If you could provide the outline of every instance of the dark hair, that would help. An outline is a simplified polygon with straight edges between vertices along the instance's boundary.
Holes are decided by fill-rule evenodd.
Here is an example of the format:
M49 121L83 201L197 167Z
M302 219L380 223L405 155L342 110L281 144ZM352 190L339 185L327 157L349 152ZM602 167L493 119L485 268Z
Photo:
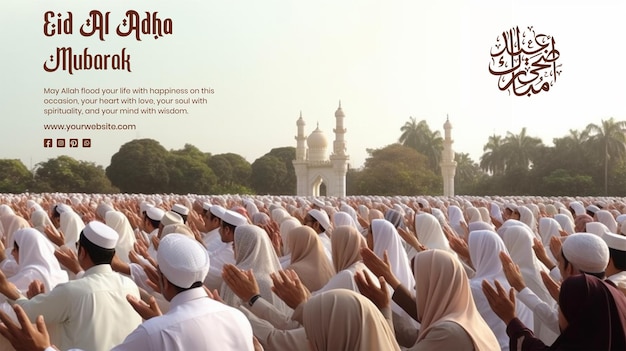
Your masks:
M19 251L19 246L17 242L15 240L13 245L14 249Z
M604 280L605 276L605 272L593 272L595 273L590 272L586 272L579 269L580 272L585 274L594 276L602 280ZM563 252L564 251L561 251L561 255L564 261L564 268L565 268L570 264L571 264L565 256Z
M234 232L236 228L237 227L224 221L221 221L221 227L224 228L230 228L230 229L234 234Z
M609 248L610 257L612 258L614 266L619 270L622 271L626 271L626 251L616 250L618 249Z
M173 285L177 292L178 293L179 293L195 288L201 287L203 284L203 282L198 281L193 283L189 288L183 288L178 286L174 284L170 281L168 279L168 283L169 281L171 285ZM165 279L167 279L166 277Z
M160 223L160 220L154 220L149 217L148 218L147 212L144 216L144 220L145 219L149 220L152 225L154 228L158 228Z
M110 264L115 254L115 249L106 249L98 246L91 242L84 236L84 232L81 231L79 241L80 245L87 253L91 259L94 265L105 264Z
M60 213L57 208L58 208L58 205L54 205L52 209L52 213L51 214L53 218L59 218L61 213Z

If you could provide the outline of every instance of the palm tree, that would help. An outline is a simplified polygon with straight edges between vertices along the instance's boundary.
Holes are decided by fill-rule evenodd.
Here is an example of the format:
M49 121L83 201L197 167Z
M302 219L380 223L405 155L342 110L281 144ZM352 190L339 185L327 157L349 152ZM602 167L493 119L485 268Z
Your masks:
M526 134L526 128L524 127L519 134L514 134L508 131L503 143L502 148L504 153L504 157L507 170L515 168L527 171L532 163L534 157L539 149L543 144L539 138L531 137Z
M505 166L503 155L502 148L503 141L501 136L495 134L490 136L489 136L487 144L484 145L483 149L484 153L481 157L480 162L480 168L495 175L498 175L504 172Z
M399 141L402 145L413 148L427 157L429 161L429 166L432 171L436 173L438 172L441 155L443 148L443 139L439 131L431 131L425 119L417 123L414 117L410 117L410 120L405 123L400 129L402 133L399 139Z
M417 150L420 140L419 142L420 137L419 126L414 117L410 117L410 120L406 122L400 129L402 133L399 139L399 141L402 145L413 148L413 149Z
M598 155L604 160L604 187L605 195L608 195L608 170L609 160L622 160L626 154L626 138L625 134L626 126L626 121L615 121L613 117L607 120L601 120L601 125L589 124L585 130L589 135L588 144L597 151Z

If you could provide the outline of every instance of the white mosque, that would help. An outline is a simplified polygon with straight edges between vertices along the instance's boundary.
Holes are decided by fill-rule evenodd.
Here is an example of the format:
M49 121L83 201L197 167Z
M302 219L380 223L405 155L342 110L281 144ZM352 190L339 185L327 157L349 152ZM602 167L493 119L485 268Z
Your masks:
M336 126L333 130L335 137L332 153L328 156L328 141L318 124L315 130L306 138L304 129L305 125L301 112L297 121L296 152L296 158L293 163L297 179L297 196L319 196L324 195L334 197L346 197L346 175L349 165L345 135L347 130L344 126L344 120L345 116L340 103L335 113ZM447 117L444 127L445 134L440 164L443 180L443 196L454 196L454 180L456 168L452 146L451 132L452 126ZM326 195L321 192L322 183L326 188Z
M305 123L302 117L302 112L297 122L297 136L296 158L293 163L297 179L297 196L318 196L323 195L320 190L323 183L326 188L326 196L339 197L346 197L346 175L349 164L349 158L345 138L346 128L344 128L344 120L345 116L340 103L335 113L336 126L333 130L335 137L332 153L328 156L328 140L318 126L307 138L304 131Z

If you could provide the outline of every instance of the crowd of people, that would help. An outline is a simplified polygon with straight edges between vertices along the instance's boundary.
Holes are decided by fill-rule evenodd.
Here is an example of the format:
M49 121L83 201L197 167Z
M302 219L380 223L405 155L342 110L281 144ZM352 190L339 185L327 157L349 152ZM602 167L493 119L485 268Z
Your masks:
M8 350L308 350L626 350L626 200L621 198L467 197L354 196L342 198L293 196L76 194L0 194L0 350Z

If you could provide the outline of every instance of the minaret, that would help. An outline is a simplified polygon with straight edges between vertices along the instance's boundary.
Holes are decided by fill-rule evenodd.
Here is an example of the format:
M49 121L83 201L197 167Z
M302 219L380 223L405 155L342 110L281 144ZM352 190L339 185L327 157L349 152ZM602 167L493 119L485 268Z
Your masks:
M341 101L339 101L339 105L335 113L336 123L336 127L332 130L335 134L335 140L333 143L333 154L338 156L342 156L346 155L347 148L346 143L344 137L347 130L344 126L344 120L345 116L342 110L341 105Z
M456 168L457 163L454 160L454 152L452 149L452 145L453 141L451 138L451 132L452 126L447 115L446 121L444 124L445 137L443 143L443 147L440 165L442 173L443 181L443 196L454 196L454 180Z
M306 158L306 141L307 137L305 136L304 129L305 123L302 117L302 113L300 110L300 115L297 121L297 135L295 138L297 142L296 153L296 161L304 161Z
M333 143L333 152L330 157L333 169L332 191L329 196L346 197L346 176L348 169L349 157L347 153L347 143L345 139L345 134L347 130L344 126L344 120L345 116L341 106L341 101L339 101L338 107L335 113L336 123L336 127L332 130L335 134L335 139Z

